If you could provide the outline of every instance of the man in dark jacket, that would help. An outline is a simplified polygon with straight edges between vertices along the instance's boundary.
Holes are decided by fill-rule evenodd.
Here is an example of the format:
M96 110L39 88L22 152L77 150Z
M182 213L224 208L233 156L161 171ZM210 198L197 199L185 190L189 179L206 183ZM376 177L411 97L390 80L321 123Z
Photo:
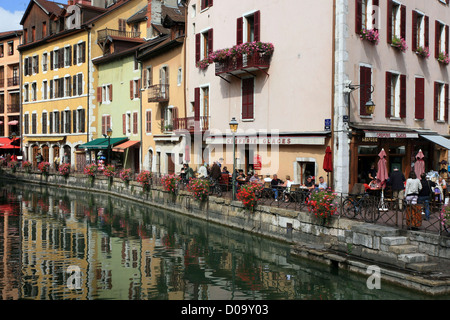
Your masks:
M405 175L401 172L400 172L398 168L394 168L393 172L390 175L389 180L389 184L391 185L393 193L393 199L397 198L399 201L399 208L401 211L402 207L402 203L404 198L404 188L405 188L404 184L406 180Z
M211 169L211 173L210 174L212 178L216 183L218 182L220 177L221 177L221 173L219 164L216 162L215 161Z
M432 193L432 188L436 184L432 182L427 180L426 175L427 174L423 173L421 175L421 180L422 188L419 193L418 199L418 203L420 204L424 204L425 219L428 221L430 216L430 207L429 205Z

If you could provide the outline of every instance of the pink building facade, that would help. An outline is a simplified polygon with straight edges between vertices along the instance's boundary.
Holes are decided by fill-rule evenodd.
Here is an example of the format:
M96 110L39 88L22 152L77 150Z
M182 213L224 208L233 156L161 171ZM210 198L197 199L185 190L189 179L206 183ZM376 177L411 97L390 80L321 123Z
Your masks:
M186 57L187 71L187 113L196 119L199 134L191 137L192 147L191 166L195 169L203 162L211 163L223 158L223 163L231 172L233 161L233 140L229 125L232 118L237 119L239 126L236 135L236 148L237 168L246 172L255 170L259 175L276 174L284 181L287 175L297 183L303 183L308 175L317 176L326 174L322 168L326 147L332 144L331 126L333 99L333 1L295 0L273 1L225 1L192 0L187 3L187 53ZM235 47L244 54L221 59L219 50ZM255 54L253 47L248 44L253 42L260 44L263 48ZM215 53L215 61L205 60L211 52Z

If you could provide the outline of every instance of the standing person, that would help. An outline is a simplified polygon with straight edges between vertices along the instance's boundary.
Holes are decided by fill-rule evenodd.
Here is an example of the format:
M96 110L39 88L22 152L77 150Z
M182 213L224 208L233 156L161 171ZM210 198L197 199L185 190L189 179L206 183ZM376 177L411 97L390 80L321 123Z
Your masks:
M369 180L369 182L376 179L377 173L377 169L376 171L375 165L376 164L372 163L370 168L367 173Z
M36 157L35 157L36 159L36 163L39 168L40 163L44 160L42 155L40 151L38 151Z
M59 170L60 160L59 155L56 155L55 160L54 158L54 162L55 170L57 171Z
M399 209L402 210L402 204L404 197L404 191L405 187L404 184L406 180L406 179L403 173L396 167L395 167L389 178L389 184L391 185L393 193L393 197L394 199L398 199L399 203Z
M69 157L67 152L65 152L63 160L64 163L70 163L70 157Z
M216 162L214 162L211 168L211 178L213 179L214 183L218 183L221 176L220 163Z
M406 198L407 203L415 205L417 202L420 190L422 189L422 185L420 180L417 177L414 171L411 171L409 177L406 182L405 192Z
M419 193L418 199L418 203L424 205L425 218L428 222L430 215L430 207L429 205L432 193L432 185L431 181L428 181L425 173L421 173L421 182L422 188Z

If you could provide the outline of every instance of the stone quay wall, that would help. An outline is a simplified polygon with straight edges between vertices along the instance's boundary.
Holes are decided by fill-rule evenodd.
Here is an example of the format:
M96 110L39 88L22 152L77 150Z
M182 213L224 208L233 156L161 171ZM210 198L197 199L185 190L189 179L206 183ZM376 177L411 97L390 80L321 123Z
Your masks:
M373 265L382 266L385 280L432 294L450 294L450 277L440 274L439 279L430 279L429 274L436 271L436 267L450 265L450 238L439 235L380 226L335 216L325 226L308 212L296 211L270 206L258 206L254 212L246 211L241 202L213 196L206 202L197 202L188 191L180 191L176 196L164 191L161 186L153 186L146 192L138 182L132 181L125 183L119 178L110 179L103 176L96 177L92 182L86 175L71 175L67 178L52 174L45 176L41 174L20 172L11 173L3 171L3 179L97 192L101 192L202 219L211 222L292 244L292 254L363 274L367 273L367 268Z

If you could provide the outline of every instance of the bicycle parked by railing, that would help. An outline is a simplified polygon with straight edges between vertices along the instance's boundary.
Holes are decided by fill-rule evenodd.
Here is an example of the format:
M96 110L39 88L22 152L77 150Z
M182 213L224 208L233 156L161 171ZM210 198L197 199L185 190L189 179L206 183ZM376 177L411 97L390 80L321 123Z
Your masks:
M373 199L369 194L365 193L361 194L351 194L343 201L342 206L342 211L345 216L350 219L356 219L358 215L365 221L371 223L375 222L379 219L380 215L378 208L377 201Z
M222 195L222 187L220 184L218 179L214 179L210 177L210 194L216 195L219 197L223 196Z

